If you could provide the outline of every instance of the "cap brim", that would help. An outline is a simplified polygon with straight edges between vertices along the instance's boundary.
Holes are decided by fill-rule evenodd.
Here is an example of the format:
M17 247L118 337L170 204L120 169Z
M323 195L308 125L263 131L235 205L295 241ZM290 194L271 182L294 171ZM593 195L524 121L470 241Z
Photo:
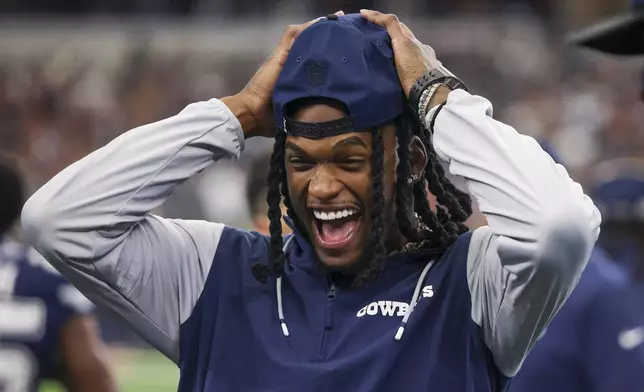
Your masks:
M568 42L574 44L587 47L607 53L617 55L637 55L644 54L644 13L631 14L623 15L595 25L583 30L573 33L568 36Z

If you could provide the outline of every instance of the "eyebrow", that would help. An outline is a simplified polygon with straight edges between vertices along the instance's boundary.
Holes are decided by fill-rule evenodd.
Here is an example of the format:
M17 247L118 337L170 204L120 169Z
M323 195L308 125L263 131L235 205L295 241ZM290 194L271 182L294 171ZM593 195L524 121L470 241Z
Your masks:
M288 140L285 144L285 149L288 150L292 150L298 154L306 156L307 155L306 151L297 145L289 141Z
M346 146L355 145L363 147L364 149L368 149L367 143L358 136L352 136L347 138L340 140L333 145L332 150L335 152L340 149ZM302 148L296 144L289 141L285 142L285 150L291 150L296 153L303 156L308 156L308 153Z
M364 149L368 149L368 147L365 141L359 137L357 136L352 136L347 138L340 140L334 144L332 148L334 151L339 149L345 146L355 145L363 147Z

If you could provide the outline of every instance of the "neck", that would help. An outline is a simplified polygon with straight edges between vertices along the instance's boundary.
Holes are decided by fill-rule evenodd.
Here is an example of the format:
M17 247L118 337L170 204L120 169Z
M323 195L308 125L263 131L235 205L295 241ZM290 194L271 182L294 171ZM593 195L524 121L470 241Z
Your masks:
M397 225L395 226L392 225L392 232L386 238L385 243L385 247L387 254L400 250L403 246L409 242L409 241L400 231Z

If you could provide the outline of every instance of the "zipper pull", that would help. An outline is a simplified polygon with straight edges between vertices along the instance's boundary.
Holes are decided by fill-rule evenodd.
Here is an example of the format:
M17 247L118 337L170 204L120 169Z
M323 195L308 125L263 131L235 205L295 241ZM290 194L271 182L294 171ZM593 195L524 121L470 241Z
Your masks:
M328 299L331 300L335 299L336 293L336 288L335 283L331 282L329 289L328 295Z

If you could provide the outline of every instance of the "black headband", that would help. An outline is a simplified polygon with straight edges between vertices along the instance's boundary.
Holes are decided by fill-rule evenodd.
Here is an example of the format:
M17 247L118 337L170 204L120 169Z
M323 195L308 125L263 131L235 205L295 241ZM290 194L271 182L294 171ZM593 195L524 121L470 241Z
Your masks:
M311 139L318 139L335 136L356 131L352 117L345 117L335 120L327 122L317 123L301 122L285 117L283 119L283 130L288 134L295 136L299 136Z

